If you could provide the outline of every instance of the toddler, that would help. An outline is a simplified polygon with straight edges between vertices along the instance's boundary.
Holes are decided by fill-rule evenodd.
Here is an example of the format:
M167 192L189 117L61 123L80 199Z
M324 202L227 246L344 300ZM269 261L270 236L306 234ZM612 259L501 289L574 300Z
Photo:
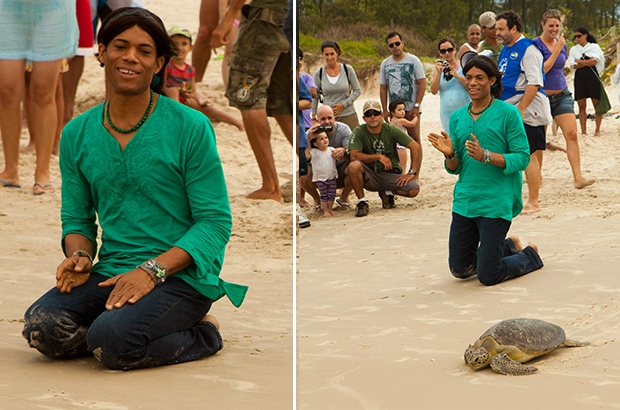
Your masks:
M405 101L397 99L390 102L388 109L390 113L390 124L399 127L403 132L407 133L407 128L414 128L418 121L418 117L414 117L411 121L405 118L406 113L405 110ZM407 163L409 157L407 148L397 144L397 146L399 161L404 174L408 168Z
M167 32L177 47L178 51L177 55L171 59L166 68L165 77L164 91L167 96L193 108L200 111L212 120L225 122L235 126L241 131L245 131L242 121L225 112L210 106L206 99L201 99L196 91L195 80L195 68L185 62L188 54L192 48L192 39L189 31L176 26L174 26Z
M324 212L324 216L328 217L337 214L332 209L336 194L337 173L336 162L332 155L335 147L329 147L329 140L326 132L317 132L316 128L309 132L309 141L310 145L306 150L306 154L307 158L312 160L312 180L316 185L319 191L321 206Z

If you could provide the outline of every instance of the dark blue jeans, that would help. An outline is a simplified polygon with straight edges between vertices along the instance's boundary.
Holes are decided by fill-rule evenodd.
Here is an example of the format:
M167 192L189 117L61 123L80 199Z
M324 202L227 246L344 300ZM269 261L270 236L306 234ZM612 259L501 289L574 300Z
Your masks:
M160 366L196 360L214 354L222 348L222 339L216 327L212 323L200 321L211 308L212 300L200 294L182 280L171 276L163 285L157 287L134 304L127 303L123 307L109 311L105 310L105 303L113 288L99 288L98 284L108 278L98 274L92 274L86 284L75 288L69 293L60 293L56 287L47 292L26 311L23 334L31 346L47 356L58 359L66 359L94 354L106 367L115 370L127 370Z
M538 254L530 245L518 253L512 240L505 238L512 222L499 218L487 218L481 217L467 218L453 212L449 243L449 267L453 276L464 279L476 275L481 283L488 286L497 284L506 280L527 274L542 267L543 263Z

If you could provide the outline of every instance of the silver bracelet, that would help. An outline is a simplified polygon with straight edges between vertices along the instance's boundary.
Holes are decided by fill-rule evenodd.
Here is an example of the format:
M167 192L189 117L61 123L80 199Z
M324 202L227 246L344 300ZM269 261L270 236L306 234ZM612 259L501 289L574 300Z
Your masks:
M482 162L486 163L484 164L489 164L491 161L491 153L489 150L485 149L484 150L484 155L483 160Z
M93 259L92 257L87 251L83 250L79 249L81 250L76 250L72 255L71 257L77 256L80 257L87 257L92 265L93 263Z

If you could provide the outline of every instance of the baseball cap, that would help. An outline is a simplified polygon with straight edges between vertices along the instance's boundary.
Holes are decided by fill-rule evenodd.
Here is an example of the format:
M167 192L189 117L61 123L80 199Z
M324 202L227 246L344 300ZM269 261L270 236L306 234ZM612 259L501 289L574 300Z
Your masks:
M167 33L171 37L175 35L180 35L192 40L192 36L188 29L184 29L178 26L174 26L169 29Z
M488 11L480 15L479 20L481 26L483 27L492 28L496 23L496 14L492 12Z
M377 101L371 100L369 100L365 102L363 106L362 113L365 113L370 110L375 110L381 112L382 112L382 108L381 104Z

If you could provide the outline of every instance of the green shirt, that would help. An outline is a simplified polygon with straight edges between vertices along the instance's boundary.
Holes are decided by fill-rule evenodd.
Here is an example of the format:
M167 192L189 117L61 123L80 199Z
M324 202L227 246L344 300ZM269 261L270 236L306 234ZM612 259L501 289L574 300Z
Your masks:
M93 272L112 277L133 270L138 265L175 247L183 249L192 256L194 263L187 268L174 274L207 297L216 300L226 295L235 306L240 306L248 287L225 282L219 278L223 263L225 248L231 234L232 220L222 166L216 147L215 135L211 124L203 114L165 97L160 97L152 114L121 152L118 143L103 126L103 104L98 105L70 122L63 130L60 153L60 168L62 175L62 204L61 211L63 247L65 235L72 233L81 234L92 241L96 255L98 224L102 228L101 247Z
M370 134L365 123L353 129L349 143L349 150L357 150L369 155L382 154L390 158L394 172L402 173L402 168L400 167L397 149L397 143L405 147L414 140L399 128L387 123L383 123L381 132L378 134ZM384 171L384 165L379 161L372 161L374 162L366 164L376 171Z
M450 119L450 134L456 155L460 161L460 166L453 172L446 167L448 172L460 175L454 187L453 212L468 218L480 217L499 218L510 221L521 212L523 206L522 199L522 172L528 166L530 158L529 145L520 113L516 107L503 101L495 99L492 105L474 121L467 110L468 106L463 107L453 113ZM474 134L483 148L495 153L503 154L506 165L504 169L472 159L467 153L464 142L471 139L470 134Z
M477 52L480 54L483 50L488 50L492 51L493 55L492 54L492 59L497 63L498 56L501 51L503 47L503 45L498 43L496 46L492 46L488 44L484 41L480 41Z

